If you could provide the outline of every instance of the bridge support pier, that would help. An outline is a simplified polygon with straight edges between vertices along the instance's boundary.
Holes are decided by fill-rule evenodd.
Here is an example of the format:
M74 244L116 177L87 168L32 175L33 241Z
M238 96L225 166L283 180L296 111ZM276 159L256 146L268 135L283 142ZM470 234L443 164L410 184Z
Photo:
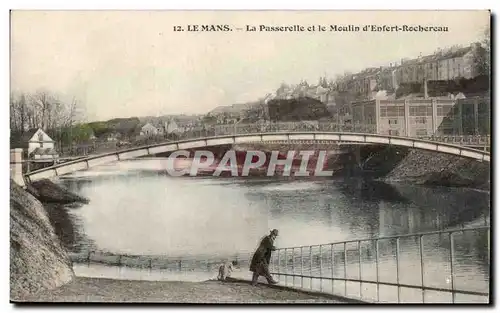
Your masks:
M26 186L25 185L25 184L22 171L22 159L23 149L20 148L10 149L10 177L18 184L22 187Z

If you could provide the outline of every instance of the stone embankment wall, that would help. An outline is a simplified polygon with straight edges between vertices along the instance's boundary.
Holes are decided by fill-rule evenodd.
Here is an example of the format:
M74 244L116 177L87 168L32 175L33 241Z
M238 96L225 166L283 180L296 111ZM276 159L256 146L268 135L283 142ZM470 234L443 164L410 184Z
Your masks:
M414 149L411 149L406 156L396 167L382 179L388 181L410 181L418 184L460 187L467 187L485 189L490 189L490 162L482 162L449 154L439 153Z
M71 262L66 252L55 233L43 204L32 195L11 180L10 195L10 286L11 290L10 295L12 301L21 301L26 297L41 291L54 289L71 281L74 276Z
M71 281L74 277L71 261L61 241L68 229L64 227L62 232L56 233L54 225L58 224L57 216L67 214L63 205L78 202L87 204L88 200L70 192L49 180L42 180L26 186L26 191L15 182L11 179L10 194L10 282L11 292L10 296L12 301L22 301L28 296L59 287Z

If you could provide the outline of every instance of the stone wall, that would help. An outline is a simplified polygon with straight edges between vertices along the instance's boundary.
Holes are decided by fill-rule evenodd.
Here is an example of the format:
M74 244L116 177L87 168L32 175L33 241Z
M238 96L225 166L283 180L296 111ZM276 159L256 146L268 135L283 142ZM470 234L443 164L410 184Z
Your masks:
M22 301L26 297L41 291L54 289L71 281L74 276L71 262L54 231L46 211L41 202L32 195L24 190L11 179L10 194L10 296L12 301Z
M10 177L19 185L23 187L25 183L23 177L22 159L23 149L17 148L15 149L11 149L10 152Z

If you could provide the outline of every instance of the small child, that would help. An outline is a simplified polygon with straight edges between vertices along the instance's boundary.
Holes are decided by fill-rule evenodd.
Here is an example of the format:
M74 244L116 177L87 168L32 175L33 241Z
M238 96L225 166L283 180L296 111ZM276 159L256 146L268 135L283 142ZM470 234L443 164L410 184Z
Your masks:
M217 279L220 281L225 281L226 279L227 278L231 276L231 273L234 269L233 264L236 262L232 261L234 262L226 262L222 263L219 267L219 271Z

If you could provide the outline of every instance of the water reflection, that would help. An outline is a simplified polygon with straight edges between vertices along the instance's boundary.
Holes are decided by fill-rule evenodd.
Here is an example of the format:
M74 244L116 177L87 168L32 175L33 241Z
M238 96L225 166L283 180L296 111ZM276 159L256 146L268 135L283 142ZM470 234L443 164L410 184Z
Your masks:
M464 189L442 188L429 188L421 186L352 180L344 181L315 181L307 180L281 181L265 178L242 179L220 178L171 178L158 171L151 162L143 160L123 165L119 163L79 173L60 183L90 199L90 203L70 211L77 232L81 234L70 247L73 251L93 249L117 253L176 256L217 255L229 255L252 252L261 237L274 227L281 231L276 244L282 247L289 247L419 232L483 224L489 221L489 194ZM488 252L487 237L483 235L461 235L455 238L457 262L461 263L458 274L473 273L484 277L483 282L488 280ZM440 272L439 266L446 267L449 245L447 237L426 241L426 253L433 254L436 261L430 263L428 270L431 276L434 271ZM408 264L416 259L419 251L418 242L409 240L400 247L407 252ZM394 274L394 263L389 256L394 257L394 243L381 244L381 253L387 252L387 273ZM375 256L373 249L366 249L366 260L371 262Z

